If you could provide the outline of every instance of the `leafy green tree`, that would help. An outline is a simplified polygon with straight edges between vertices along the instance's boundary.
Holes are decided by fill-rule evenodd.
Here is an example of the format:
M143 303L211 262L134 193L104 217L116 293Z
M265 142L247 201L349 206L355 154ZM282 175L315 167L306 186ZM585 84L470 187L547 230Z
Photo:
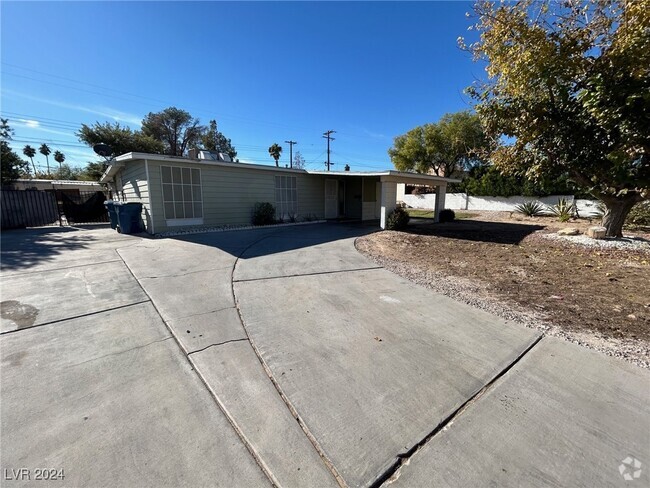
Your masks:
M11 148L9 142L12 138L13 133L13 129L9 126L8 119L0 119L0 181L3 185L29 175L29 170L28 163L20 158Z
M197 146L201 141L201 137L205 131L205 127L201 126L198 119L192 117L189 112L174 107L170 107L158 113L150 113L142 120L142 133L146 136L148 136L163 143L165 154L179 156L183 156L188 148Z
M488 141L477 115L467 111L445 114L438 122L416 127L405 134L395 137L393 146L388 151L391 161L399 171L414 171L422 173L432 173L439 176L451 176L455 171L469 167L479 161L481 153L487 149Z
M53 156L55 161L59 163L59 167L61 170L62 165L65 160L65 156L61 151L57 150L58 151L55 151Z
M36 167L35 167L33 159L36 154L36 152L35 148L34 148L29 145L25 145L23 149L23 154L30 159L32 166L32 168L35 175L36 173Z
M82 175L83 170L81 168L71 167L69 164L61 163L60 167L54 174L55 179L62 180L80 180Z
M79 180L92 181L98 181L106 170L108 165L105 161L99 161L97 162L88 162L85 168L81 172L79 176Z
M650 197L650 37L650 9L647 2L628 0L592 0L577 2L520 0L503 3L478 1L474 8L477 18L475 27L480 36L478 41L466 47L476 59L486 63L487 79L476 83L467 90L476 102L475 108L489 135L500 143L490 158L503 172L523 175L536 181L549 173L566 173L587 192L604 202L606 209L603 221L608 236L621 237L625 217L636 203Z
M507 197L519 195L530 196L565 195L576 195L576 187L568 179L566 175L550 176L541 180L533 181L521 175L509 174L503 174L498 168L491 164L479 164L471 168L460 184L452 185L448 190L464 192L476 196L500 196Z
M47 144L43 143L39 148L39 152L45 156L46 157L47 167L47 171L48 175L50 173L49 160L49 154L51 154L51 150Z
M293 169L305 169L305 167L306 163L304 158L301 154L298 150L294 156L292 165Z
M201 137L202 146L209 151L221 153L229 155L232 160L234 161L237 155L237 151L232 144L230 139L225 137L218 129L216 120L211 120L208 127L204 132Z
M112 148L113 156L117 156L131 152L138 152L154 154L160 154L164 153L164 146L162 142L144 134L141 132L119 124L103 123L96 122L93 126L89 126L83 123L80 129L76 134L79 140L91 147L97 144L102 143L106 144Z
M282 151L283 150L281 146L276 143L274 143L274 144L270 146L268 150L269 154L275 161L276 167L280 166L279 165L279 161Z

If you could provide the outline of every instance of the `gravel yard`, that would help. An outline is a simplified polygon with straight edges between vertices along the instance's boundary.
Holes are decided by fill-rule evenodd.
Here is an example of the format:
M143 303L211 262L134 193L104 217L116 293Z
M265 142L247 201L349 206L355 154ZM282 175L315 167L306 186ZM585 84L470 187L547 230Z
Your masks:
M583 236L558 236L554 233L561 227L576 227L582 230L595 223L580 221L561 224L551 218L523 218L506 213L483 212L469 219L446 224L434 224L426 220L414 219L406 232L383 231L357 239L358 250L392 271L436 291L503 317L629 361L650 369L650 235L641 233L627 233L626 239L615 241L595 241Z

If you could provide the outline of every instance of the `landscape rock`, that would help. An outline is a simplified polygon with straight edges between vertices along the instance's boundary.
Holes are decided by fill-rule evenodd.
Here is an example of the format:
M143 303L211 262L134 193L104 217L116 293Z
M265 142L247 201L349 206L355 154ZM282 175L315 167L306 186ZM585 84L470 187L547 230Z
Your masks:
M579 235L580 233L579 229L572 227L569 227L561 229L556 233L559 235Z
M589 237L593 238L594 239L604 239L606 235L606 228L601 226L594 226L588 228L585 234Z

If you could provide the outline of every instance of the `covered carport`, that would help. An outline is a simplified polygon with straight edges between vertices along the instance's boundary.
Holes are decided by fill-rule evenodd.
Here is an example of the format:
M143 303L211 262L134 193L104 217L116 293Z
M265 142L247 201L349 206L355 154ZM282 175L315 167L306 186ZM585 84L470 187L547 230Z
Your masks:
M438 221L440 211L444 208L447 183L459 182L459 180L430 175L387 170L376 172L357 172L345 171L341 172L309 171L310 174L319 174L325 176L325 219L332 219L379 220L381 228L385 228L388 215L396 208L398 201L398 184L425 185L434 188L436 193L435 214L435 221Z

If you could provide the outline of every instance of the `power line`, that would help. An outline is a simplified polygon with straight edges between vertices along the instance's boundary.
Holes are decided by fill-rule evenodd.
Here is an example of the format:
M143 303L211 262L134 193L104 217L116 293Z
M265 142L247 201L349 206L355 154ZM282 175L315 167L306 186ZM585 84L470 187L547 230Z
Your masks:
M292 153L293 155L292 148L293 150L293 145L298 143L295 141L290 140L284 142L290 145L290 168L294 167L293 166L293 158Z
M3 62L4 65L38 74L46 77L59 78L81 85L85 85L100 89L122 94L136 99L147 100L146 102L129 99L106 93L102 93L79 87L71 86L40 79L20 74L3 71L3 74L51 85L66 88L100 96L112 98L134 103L138 103L151 106L162 104L170 106L175 105L167 101L155 99L93 84L69 78L62 77L52 74ZM251 124L266 125L283 128L290 128L288 125L275 122L265 121L257 119L228 114L212 112L210 114L202 109L195 107L186 107L196 113L212 117L224 118Z
M330 171L331 162L330 161L330 141L335 140L331 135L331 134L337 132L333 130L327 130L323 135L323 137L327 139L327 161L326 165L327 167L327 171Z

